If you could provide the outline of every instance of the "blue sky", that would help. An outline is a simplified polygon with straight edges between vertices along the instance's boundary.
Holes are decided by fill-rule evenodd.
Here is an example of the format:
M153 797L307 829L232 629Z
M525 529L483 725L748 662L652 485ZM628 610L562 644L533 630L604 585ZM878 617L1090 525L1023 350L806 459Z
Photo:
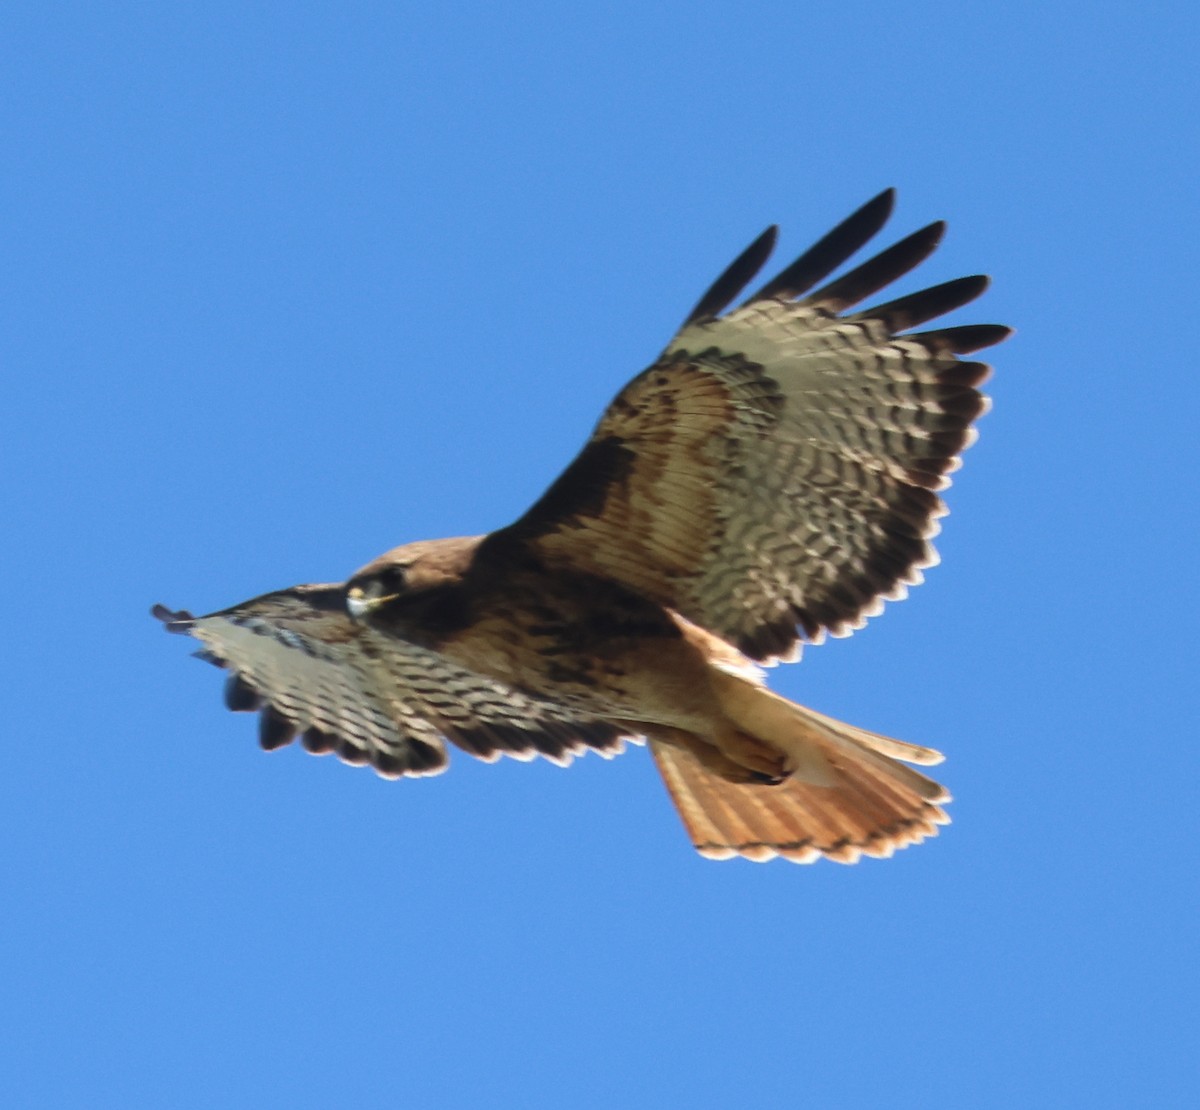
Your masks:
M1197 845L1195 294L1197 225L1195 6L930 3L563 5L8 4L0 16L0 359L6 383L0 417L6 752L0 794L0 1101L9 1106L828 1107L1195 1106ZM782 224L781 262L886 185L901 191L891 238L940 217L951 231L922 281L989 271L994 290L956 319L1013 323L1019 334L994 352L993 408L960 476L929 583L850 640L828 644L772 678L781 692L856 723L945 749L954 823L936 842L854 868L706 862L692 855L645 752L572 766L455 763L441 779L395 783L296 751L258 752L252 722L220 707L220 679L148 618L152 601L205 610L295 582L336 580L396 542L486 530L515 518L566 463L618 387L655 355L712 276L768 222Z

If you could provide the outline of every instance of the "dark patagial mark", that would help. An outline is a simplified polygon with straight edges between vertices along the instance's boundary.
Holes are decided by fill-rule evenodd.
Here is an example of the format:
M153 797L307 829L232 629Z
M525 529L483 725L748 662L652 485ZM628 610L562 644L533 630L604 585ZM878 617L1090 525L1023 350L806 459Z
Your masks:
M635 454L617 437L612 436L589 442L553 484L517 522L488 536L480 547L480 556L500 550L507 541L538 537L552 531L561 523L575 516L598 517L604 510L609 488L627 475L635 463Z

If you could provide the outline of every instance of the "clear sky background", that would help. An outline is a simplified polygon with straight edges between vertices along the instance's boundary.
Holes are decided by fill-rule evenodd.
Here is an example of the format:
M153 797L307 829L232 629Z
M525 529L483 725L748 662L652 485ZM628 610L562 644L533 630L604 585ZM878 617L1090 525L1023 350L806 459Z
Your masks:
M0 783L0 1104L17 1107L952 1107L1197 1105L1197 732L1197 23L1195 4L685 3L570 5L516 0L513 4L6 4L0 18L0 309L4 759ZM783 225L781 263L888 184L901 196L883 243L941 216L951 229L923 284L986 270L994 290L954 320L1015 324L1018 336L994 352L993 408L959 478L929 583L862 632L772 676L781 692L856 723L945 749L954 823L936 842L860 866L712 863L693 855L644 751L574 765L480 765L460 756L443 778L395 783L295 750L261 754L252 720L222 709L219 678L148 617L153 601L204 611L295 582L337 580L394 543L485 530L509 522L557 475L622 382L652 359L711 278L768 222Z

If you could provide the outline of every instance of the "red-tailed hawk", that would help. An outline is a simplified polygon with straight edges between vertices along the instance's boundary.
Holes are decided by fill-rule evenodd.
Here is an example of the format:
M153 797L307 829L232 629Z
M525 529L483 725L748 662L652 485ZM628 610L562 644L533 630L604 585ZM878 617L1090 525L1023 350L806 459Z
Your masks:
M820 284L880 230L893 206L891 189L870 201L734 310L721 314L764 264L776 237L767 230L714 282L655 363L618 393L577 458L519 521L486 536L411 543L384 554L341 584L295 586L201 617L154 607L168 629L203 641L202 657L229 670L225 701L232 710L260 711L260 744L273 750L298 736L303 747L395 777L437 774L447 765L447 742L481 759L544 757L563 764L590 748L608 757L645 737L697 851L710 857L856 860L862 854L880 856L936 833L948 795L941 786L906 764L937 764L940 754L831 719L769 691L757 664L796 657L800 643L848 633L920 580L944 506L939 497L987 402L977 390L989 368L957 357L1000 342L1010 329L992 324L911 330L978 297L988 282L980 276L957 279L859 312L845 312L924 261L944 234L942 222L924 228L827 284Z

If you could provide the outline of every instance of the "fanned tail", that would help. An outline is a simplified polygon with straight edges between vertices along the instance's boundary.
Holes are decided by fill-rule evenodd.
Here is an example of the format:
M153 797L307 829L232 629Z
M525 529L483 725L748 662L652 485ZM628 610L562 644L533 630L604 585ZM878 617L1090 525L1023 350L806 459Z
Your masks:
M651 749L664 780L697 851L708 858L723 859L739 856L762 862L777 856L801 863L824 857L843 863L856 862L861 856L888 857L896 850L936 835L938 826L950 822L941 806L950 796L940 784L897 761L897 755L911 762L932 763L941 760L938 753L850 726L802 707L760 688L755 693L765 696L754 717L772 719L775 728L754 730L756 735L790 753L807 752L807 766L820 765L823 774L794 774L778 785L730 782L703 766L690 749L652 739ZM780 718L786 718L787 737L780 736Z

